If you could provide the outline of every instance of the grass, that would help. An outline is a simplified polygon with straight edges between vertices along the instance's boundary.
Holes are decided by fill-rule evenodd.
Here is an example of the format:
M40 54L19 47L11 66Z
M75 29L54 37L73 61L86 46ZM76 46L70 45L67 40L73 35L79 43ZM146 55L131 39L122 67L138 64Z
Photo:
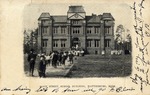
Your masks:
M77 57L77 60L76 58L75 63L72 69L72 70L67 77L78 78L96 77L124 77L130 75L132 70L131 71L132 66L132 62L131 55L109 56L93 55L88 55L81 57ZM27 61L27 57L25 54L24 59L24 70L25 72L29 71L29 63ZM38 63L39 59L37 56L36 65L35 63L35 68L39 67L38 66Z
M127 55L113 56L108 56L92 55L87 55L83 57L78 57L76 61L78 62L74 65L74 66L69 77L81 77L79 78L84 77L123 77L127 76L131 74L132 61L131 60L131 55Z

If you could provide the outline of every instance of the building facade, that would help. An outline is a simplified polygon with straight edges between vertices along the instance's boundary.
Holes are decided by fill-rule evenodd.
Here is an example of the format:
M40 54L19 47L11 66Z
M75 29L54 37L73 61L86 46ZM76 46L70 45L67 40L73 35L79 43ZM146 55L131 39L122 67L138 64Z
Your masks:
M112 13L103 13L102 15L98 15L92 14L91 16L87 16L83 6L69 6L69 11L68 9L67 15L63 16L53 16L48 13L42 13L38 20L38 48L39 52L43 52L48 53L51 51L67 51L72 49L76 49L83 50L87 53L92 54L101 54L104 50L106 54L110 54L110 51L114 49L114 19L111 14Z

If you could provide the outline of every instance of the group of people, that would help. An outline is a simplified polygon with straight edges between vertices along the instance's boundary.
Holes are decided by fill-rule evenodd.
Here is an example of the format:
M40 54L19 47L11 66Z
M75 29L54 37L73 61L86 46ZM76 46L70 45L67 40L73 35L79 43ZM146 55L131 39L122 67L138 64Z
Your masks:
M46 69L46 66L53 66L54 68L58 68L56 67L61 65L65 66L65 63L67 59L69 59L67 60L71 63L69 64L73 64L73 58L74 56L72 52L71 51L69 52L62 52L52 51L54 52L50 52L50 54L47 54L47 55L43 53L44 54L39 54L38 57L40 57L40 61L38 63L38 71L39 77L46 77L45 73ZM30 68L29 67L30 73L31 74L29 75L34 76L33 74L34 72L34 68L35 62L37 55L32 49L28 55L28 60Z

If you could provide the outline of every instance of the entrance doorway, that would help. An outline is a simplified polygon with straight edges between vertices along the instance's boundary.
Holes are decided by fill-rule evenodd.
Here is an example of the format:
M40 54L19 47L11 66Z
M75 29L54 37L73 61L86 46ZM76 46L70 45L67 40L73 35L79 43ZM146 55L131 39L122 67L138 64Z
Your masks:
M72 48L78 49L80 46L80 41L78 37L76 37L72 39Z

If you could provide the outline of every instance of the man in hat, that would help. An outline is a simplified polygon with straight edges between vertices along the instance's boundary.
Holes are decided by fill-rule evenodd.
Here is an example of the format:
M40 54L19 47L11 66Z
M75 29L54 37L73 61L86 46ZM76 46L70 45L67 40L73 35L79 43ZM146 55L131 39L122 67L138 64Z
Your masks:
M27 59L29 63L30 68L29 66L30 75L35 76L33 75L34 71L34 67L36 58L36 54L33 53L33 50L31 50L28 56L28 59Z

